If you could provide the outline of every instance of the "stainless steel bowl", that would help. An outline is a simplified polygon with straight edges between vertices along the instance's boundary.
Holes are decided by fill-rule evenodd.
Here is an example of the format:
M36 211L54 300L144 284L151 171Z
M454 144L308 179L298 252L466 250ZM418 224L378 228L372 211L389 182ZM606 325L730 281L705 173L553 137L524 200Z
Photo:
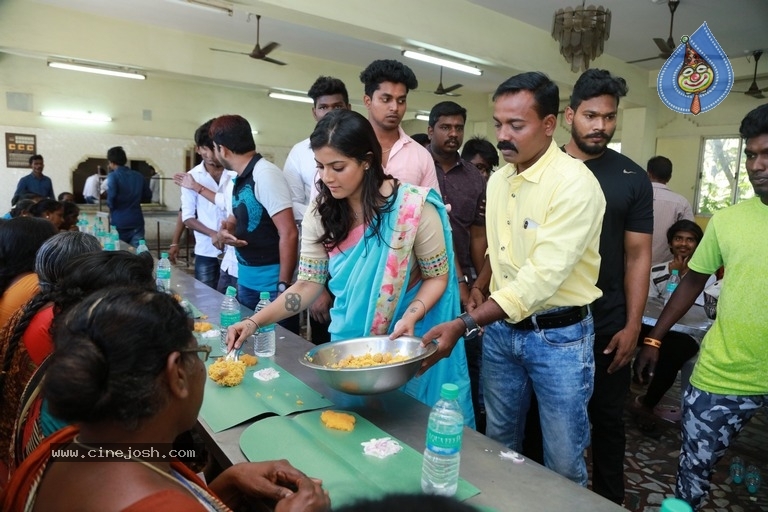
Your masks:
M306 353L300 362L306 366L314 369L326 384L335 389L349 394L362 395L382 393L396 389L404 384L416 374L421 365L422 360L433 354L437 349L437 345L433 343L424 348L420 338L403 336L391 341L387 336L370 336L321 344ZM396 363L360 368L331 368L330 366L351 355L356 356L387 352L396 355L408 355L409 359Z

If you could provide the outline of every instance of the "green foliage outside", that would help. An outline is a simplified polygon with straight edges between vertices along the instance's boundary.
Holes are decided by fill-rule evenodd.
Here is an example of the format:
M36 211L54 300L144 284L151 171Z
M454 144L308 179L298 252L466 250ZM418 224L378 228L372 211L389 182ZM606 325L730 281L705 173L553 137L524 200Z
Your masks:
M743 165L742 141L738 138L705 139L699 185L699 193L696 213L700 215L711 215L716 211L736 203L740 200L755 196Z

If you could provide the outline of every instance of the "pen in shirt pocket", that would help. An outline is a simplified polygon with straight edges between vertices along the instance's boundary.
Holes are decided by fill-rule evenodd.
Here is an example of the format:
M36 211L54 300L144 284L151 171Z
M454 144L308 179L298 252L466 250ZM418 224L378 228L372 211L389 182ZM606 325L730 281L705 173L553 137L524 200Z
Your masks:
M534 229L538 228L539 224L533 220L529 218L524 219L523 228L526 229Z

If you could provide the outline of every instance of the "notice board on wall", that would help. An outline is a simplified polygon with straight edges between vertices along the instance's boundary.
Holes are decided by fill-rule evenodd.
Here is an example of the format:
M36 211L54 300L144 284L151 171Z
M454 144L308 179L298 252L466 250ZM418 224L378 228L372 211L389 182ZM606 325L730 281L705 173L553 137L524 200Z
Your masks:
M36 135L30 134L6 133L5 138L6 162L6 167L11 168L30 168L29 157L36 154Z

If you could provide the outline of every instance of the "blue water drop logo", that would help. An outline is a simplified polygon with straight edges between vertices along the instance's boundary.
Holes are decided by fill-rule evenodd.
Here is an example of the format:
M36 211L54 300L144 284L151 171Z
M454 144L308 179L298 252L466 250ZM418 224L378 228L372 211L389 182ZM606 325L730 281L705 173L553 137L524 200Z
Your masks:
M667 107L676 112L696 115L713 109L727 97L733 85L734 75L730 61L705 22L690 36L682 36L681 42L666 61L660 70L657 83L657 89L660 99Z

